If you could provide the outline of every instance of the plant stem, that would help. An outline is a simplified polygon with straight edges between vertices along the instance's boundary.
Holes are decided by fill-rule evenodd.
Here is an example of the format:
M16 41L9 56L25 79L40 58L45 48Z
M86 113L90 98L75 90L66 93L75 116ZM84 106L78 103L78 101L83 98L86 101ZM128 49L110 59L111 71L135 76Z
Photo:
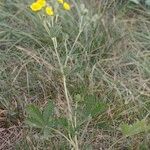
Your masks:
M55 36L54 38L52 38L53 43L55 51L58 61L60 68L60 69L62 76L64 91L64 93L66 98L68 110L69 123L70 122L73 129L75 129L73 118L72 109L70 102L71 104L69 97L67 87L66 81L66 77L64 71L63 66L61 62L59 54L57 48L57 40ZM74 144L71 144L74 146L75 150L79 150L78 146L78 142L77 135L75 135L74 138ZM70 139L72 140L70 133L69 135Z

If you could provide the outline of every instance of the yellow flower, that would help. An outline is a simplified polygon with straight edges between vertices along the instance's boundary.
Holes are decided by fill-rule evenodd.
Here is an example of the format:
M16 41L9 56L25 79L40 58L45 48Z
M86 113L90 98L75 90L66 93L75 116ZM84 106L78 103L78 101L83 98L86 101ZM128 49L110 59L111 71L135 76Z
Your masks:
M64 2L64 0L56 0L59 2L57 3L63 4Z
M66 10L70 10L71 8L69 4L70 3L64 2L63 4L63 8Z
M38 11L42 9L42 7L39 3L35 2L31 4L30 7L32 10L33 11Z
M46 9L45 10L47 15L53 16L54 15L54 11L53 11L52 7L48 7L50 6L46 7Z
M41 5L41 7L45 7L46 5L46 0L37 0L36 4L37 3Z

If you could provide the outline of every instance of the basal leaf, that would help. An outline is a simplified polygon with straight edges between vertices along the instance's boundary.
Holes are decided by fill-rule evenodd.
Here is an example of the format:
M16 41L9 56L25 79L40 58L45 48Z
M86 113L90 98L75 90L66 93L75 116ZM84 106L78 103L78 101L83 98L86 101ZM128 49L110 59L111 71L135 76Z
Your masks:
M133 124L132 125L124 124L120 126L121 130L121 131L123 134L124 135L128 137L128 136L132 136L136 134L140 134L139 133L148 131L150 128L149 124L148 126L147 123L147 121L144 119L140 121L139 120Z
M46 106L43 110L43 115L42 113L45 124L46 123L48 123L50 117L52 117L54 110L54 103L53 105L52 101L48 101L47 105Z
M65 128L69 127L68 126L68 123L67 118L58 118L56 122L58 125L59 126Z
M31 119L35 120L40 123L43 124L44 122L42 114L40 110L37 106L33 105L29 105L26 109L27 115L28 113L28 118L33 118Z
M27 118L25 122L26 122L26 125L27 123L30 127L41 128L39 129L43 128L43 124L37 120L33 118Z
M103 110L104 112L106 108L106 104L102 103L104 102L98 101L100 100L95 97L97 96L89 95L85 97L85 107L84 107L86 115L89 115L87 116L91 115L93 117L103 112Z

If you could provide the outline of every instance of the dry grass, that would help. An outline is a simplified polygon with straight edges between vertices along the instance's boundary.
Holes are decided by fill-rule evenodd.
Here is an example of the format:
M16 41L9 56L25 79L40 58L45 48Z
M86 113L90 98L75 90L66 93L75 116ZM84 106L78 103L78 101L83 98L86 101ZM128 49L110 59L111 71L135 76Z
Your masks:
M122 123L132 124L137 120L141 120L145 117L149 122L150 82L150 48L149 44L150 34L150 28L149 9L144 6L139 6L130 4L126 1L88 1L71 1L73 4L73 10L69 13L61 17L57 27L52 29L57 31L57 48L54 42L45 30L41 20L27 8L29 1L20 1L14 0L11 2L5 2L0 4L0 83L0 150L11 149L44 149L50 150L71 149L71 143L76 149L109 150L131 149L140 150L149 150L149 133L143 133L127 138L122 135L119 128ZM28 127L25 123L27 116L25 109L30 104L37 105L42 110L50 98L55 104L55 118L67 118L75 131L72 131L70 126L65 128L59 127L53 130L48 139L44 138L40 130ZM86 116L83 111L86 105L87 98L91 96L92 100L98 100L99 103L104 102L107 106L107 110L93 117ZM84 2L89 10L89 14L84 16L80 14L80 3ZM99 17L94 23L89 23L92 17L96 12ZM82 29L82 23L85 27Z
M23 134L22 131L21 127L17 126L12 126L8 128L0 128L0 150L14 150L16 146L16 145L20 140L21 139Z

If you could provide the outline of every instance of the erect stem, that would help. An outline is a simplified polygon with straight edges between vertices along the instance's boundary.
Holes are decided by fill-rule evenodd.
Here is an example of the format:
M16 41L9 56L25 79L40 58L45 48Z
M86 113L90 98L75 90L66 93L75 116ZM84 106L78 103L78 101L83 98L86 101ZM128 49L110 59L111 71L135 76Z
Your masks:
M58 61L60 68L60 69L62 76L64 91L65 96L67 103L68 112L69 122L70 122L73 129L77 128L76 127L76 117L75 120L75 126L74 123L73 117L71 104L68 93L66 81L66 77L64 71L63 66L61 62L59 54L57 48L57 40L55 36L54 38L52 38L53 43L55 51ZM75 150L79 150L78 146L78 142L77 135L75 135L74 138L74 142L75 142L73 146L74 146ZM72 139L70 134L69 133L69 137Z

